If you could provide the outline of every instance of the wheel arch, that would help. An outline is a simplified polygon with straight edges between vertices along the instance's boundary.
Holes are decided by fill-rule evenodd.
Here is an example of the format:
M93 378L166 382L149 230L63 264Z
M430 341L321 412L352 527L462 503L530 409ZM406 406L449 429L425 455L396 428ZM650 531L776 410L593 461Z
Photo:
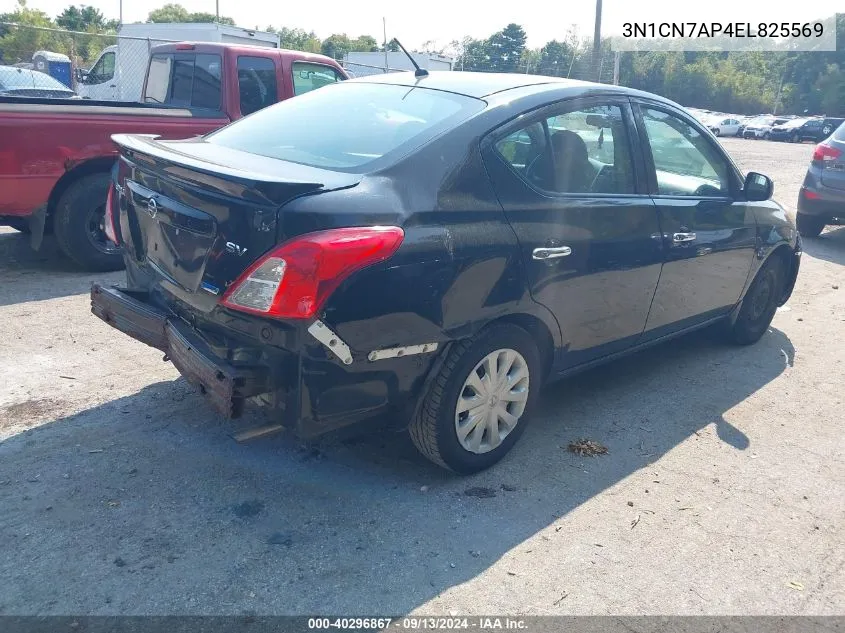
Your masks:
M97 157L83 162L63 174L54 186L48 199L47 208L47 215L48 221L54 215L60 200L69 187L81 178L97 173L109 173L115 162L115 157Z
M537 316L525 312L506 315L492 320L486 324L482 330L498 324L509 324L519 327L527 332L535 342L541 357L543 365L543 381L550 375L554 362L556 349L555 340L548 325Z

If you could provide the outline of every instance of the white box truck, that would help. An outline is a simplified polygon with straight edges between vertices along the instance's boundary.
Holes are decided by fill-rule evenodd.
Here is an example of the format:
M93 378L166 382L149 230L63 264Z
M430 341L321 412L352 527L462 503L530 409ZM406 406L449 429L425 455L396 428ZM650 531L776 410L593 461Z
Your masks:
M149 52L152 47L159 44L182 41L199 42L215 42L252 45L279 48L280 44L279 35L216 23L139 23L122 25L118 31L117 44L105 48L90 69L86 71L79 69L76 74L76 91L82 98L112 101L140 101L143 84L149 61Z

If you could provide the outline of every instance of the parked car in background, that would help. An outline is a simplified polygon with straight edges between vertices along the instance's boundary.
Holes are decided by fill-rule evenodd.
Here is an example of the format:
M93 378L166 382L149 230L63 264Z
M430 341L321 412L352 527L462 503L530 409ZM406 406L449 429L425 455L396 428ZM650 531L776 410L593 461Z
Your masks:
M269 105L318 88L328 82L346 80L346 74L336 61L321 55L263 47L213 43L184 43L163 44L152 48L143 94L144 103L84 100L64 101L0 97L0 178L0 223L32 234L32 246L39 247L44 230L52 227L61 250L83 268L94 270L122 269L124 259L105 235L103 221L110 172L118 152L110 136L123 132L161 135L165 138L183 138L204 134Z
M820 128L821 121L804 118L795 118L782 123L773 125L769 133L770 140L779 141L800 142L802 140L802 134L808 134L810 128L804 128L807 126Z
M718 117L709 119L708 124L709 129L717 136L737 136L741 124L739 119L733 116L720 116Z
M815 141L820 142L826 139L841 125L845 122L845 118L833 117L824 117L822 120L822 124L819 131L820 133L818 137L813 139Z
M751 344L765 334L777 308L789 298L800 266L800 241L786 211L771 199L773 181L759 173L742 174L708 130L673 102L641 91L532 75L439 72L386 74L345 81L272 106L204 137L176 142L138 135L115 135L121 152L106 207L107 234L123 247L128 279L124 288L95 285L91 292L93 314L121 332L162 351L223 415L237 417L248 402L268 407L281 424L308 438L354 424L381 422L408 429L415 445L432 462L463 474L496 464L518 440L544 383L707 325L721 324L732 343Z
M753 119L746 124L742 134L743 138L762 139L769 140L773 126L785 123L790 119L784 118L778 118L770 116Z
M0 66L0 96L11 97L62 98L78 98L75 92L56 79L40 71L8 66Z
M799 193L797 209L797 227L803 237L817 237L827 225L838 225L845 224L845 122L836 129L832 135L816 147Z

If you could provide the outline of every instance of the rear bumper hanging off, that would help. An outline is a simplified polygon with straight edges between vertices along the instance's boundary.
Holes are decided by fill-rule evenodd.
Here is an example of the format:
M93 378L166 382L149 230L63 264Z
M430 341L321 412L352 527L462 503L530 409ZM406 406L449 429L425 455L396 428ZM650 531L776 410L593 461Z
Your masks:
M197 386L208 396L216 410L227 417L238 417L242 413L245 400L249 397L263 393L268 389L265 367L237 367L215 356L201 339L191 332L188 327L174 320L170 320L164 312L134 297L127 291L94 284L91 290L92 313L116 329L139 341L164 352L187 381Z

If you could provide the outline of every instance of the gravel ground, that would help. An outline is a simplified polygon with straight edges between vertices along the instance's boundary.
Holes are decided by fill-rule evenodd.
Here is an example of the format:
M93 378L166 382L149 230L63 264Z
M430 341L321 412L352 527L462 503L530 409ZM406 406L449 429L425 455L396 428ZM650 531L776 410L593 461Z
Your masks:
M285 434L237 445L231 432L261 423L256 413L234 425L220 419L156 352L119 334L89 314L87 290L93 280L119 281L121 276L77 273L49 241L44 252L31 253L23 236L7 229L0 233L0 322L4 323L0 369L0 614L491 614L842 614L845 603L845 442L842 435L845 344L845 228L806 243L803 267L792 299L757 346L729 348L707 331L549 387L522 441L498 467L471 478L454 478L418 458L404 435L371 436L304 447ZM770 174L776 181L776 197L792 211L812 146L727 139L723 142L742 167ZM586 437L608 446L608 455L581 458L565 450L569 442Z

